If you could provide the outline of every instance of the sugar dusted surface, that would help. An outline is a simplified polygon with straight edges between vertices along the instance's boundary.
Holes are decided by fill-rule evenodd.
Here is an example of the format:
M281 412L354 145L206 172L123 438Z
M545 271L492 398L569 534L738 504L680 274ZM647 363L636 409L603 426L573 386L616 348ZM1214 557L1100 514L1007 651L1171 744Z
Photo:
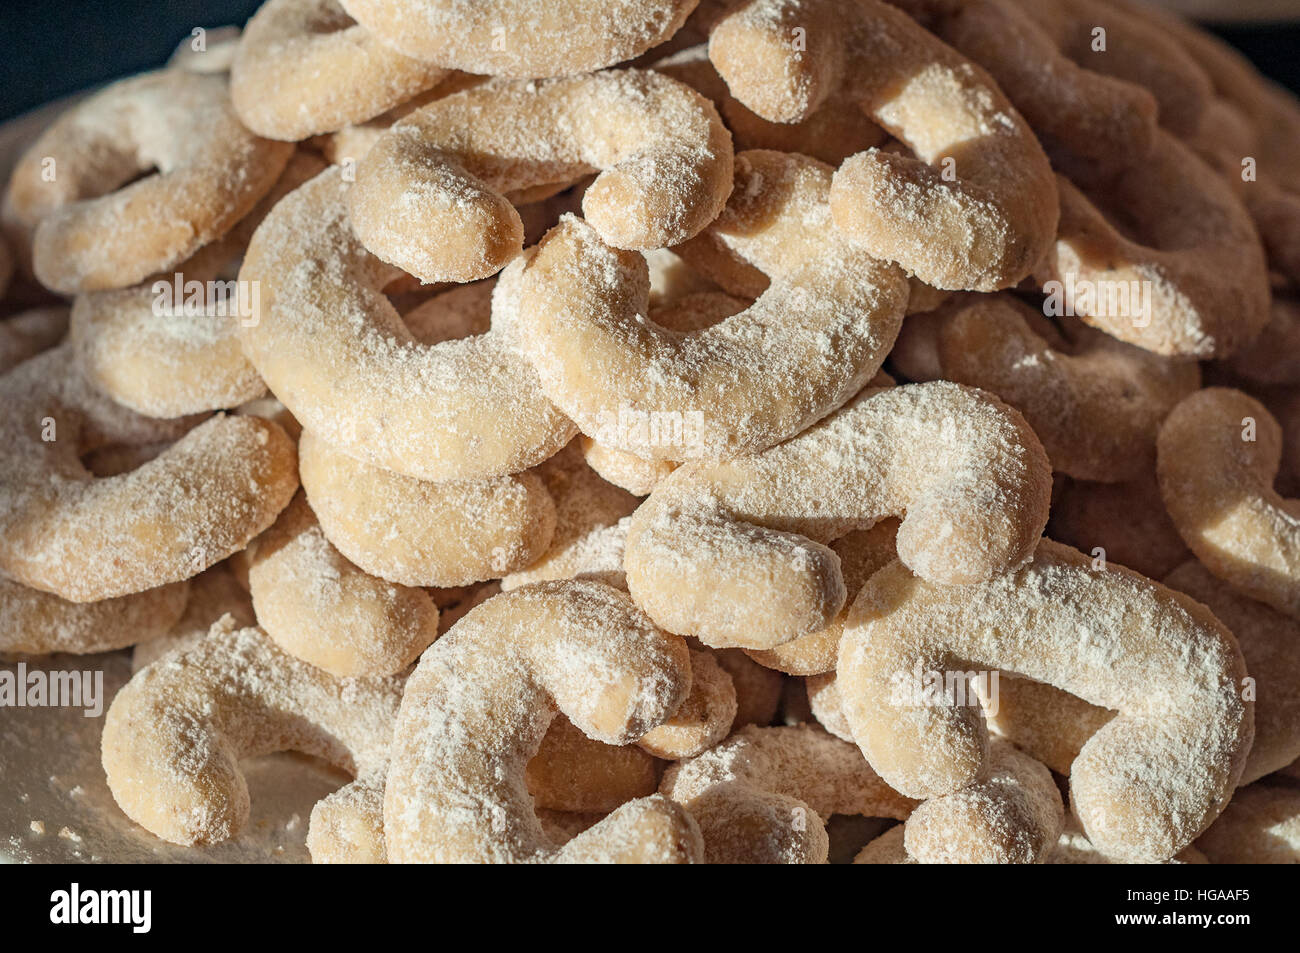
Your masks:
M5 540L0 549L0 567L15 579L80 602L115 597L186 579L245 546L287 503L297 483L292 443L277 425L257 418L216 416L185 433L193 420L151 421L99 396L81 376L66 345L26 362L0 382L4 405L0 433L7 448L0 485L0 524ZM82 467L77 455L112 442L146 443L180 436L180 440L157 458L128 473L96 480Z
M129 816L164 840L184 844L218 844L243 830L249 815L248 794L237 759L279 751L296 751L317 756L355 777L364 778L385 771L402 684L399 679L339 679L281 652L258 628L239 629L226 617L207 638L189 651L168 655L136 674L112 702L103 731L103 762L114 797Z
M1108 853L1135 861L1162 861L1188 845L1219 813L1239 779L1253 738L1253 704L1240 693L1245 666L1235 640L1204 606L1118 566L1096 572L1087 556L1045 539L1029 564L1016 571L977 585L942 587L916 578L899 562L875 574L855 600L840 648L837 685L851 732L873 764L894 786L919 796L948 794L971 782L984 766L987 741L977 707L916 705L892 696L893 678L908 678L917 665L926 671L1003 669L1057 686L1092 703L1121 713L1090 738L1071 768L1072 807L1094 844Z
M38 863L308 863L305 822L313 803L347 781L347 775L316 759L288 753L255 756L240 762L252 796L249 823L237 836L199 851L158 839L126 816L113 800L100 759L100 743L105 714L89 719L77 708L26 708L5 710L5 731L0 734L0 761L10 796L0 800L0 855L7 861ZM96 670L104 673L105 708L131 676L129 653L118 652L94 657L57 655L27 662L28 670ZM56 836L63 828L76 835L76 839Z
M561 0L545 3L508 0L343 0L344 8L388 44L413 57L471 72L520 77L543 77L591 71L626 60L669 38L682 26L698 0Z
M445 861L686 860L699 854L698 829L684 812L658 797L632 801L558 851L544 833L525 783L525 766L535 754L558 706L585 734L609 744L628 744L668 717L688 695L690 666L684 642L656 630L619 590L591 581L538 583L494 598L471 612L424 655L408 683L396 733L393 762L385 795L385 833L391 858L397 862Z

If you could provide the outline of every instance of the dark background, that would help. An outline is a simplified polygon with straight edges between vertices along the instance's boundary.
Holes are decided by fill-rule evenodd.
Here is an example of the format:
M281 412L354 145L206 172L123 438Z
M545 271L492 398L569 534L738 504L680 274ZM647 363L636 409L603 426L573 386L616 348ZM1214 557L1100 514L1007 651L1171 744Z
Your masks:
M260 6L260 0L0 0L0 121L81 88L162 64L180 41L196 26L211 28L232 23L241 24ZM1266 73L1300 92L1300 25L1261 25L1214 29L1241 49Z
M161 65L193 28L243 24L261 4L261 0L0 0L0 121L85 87Z

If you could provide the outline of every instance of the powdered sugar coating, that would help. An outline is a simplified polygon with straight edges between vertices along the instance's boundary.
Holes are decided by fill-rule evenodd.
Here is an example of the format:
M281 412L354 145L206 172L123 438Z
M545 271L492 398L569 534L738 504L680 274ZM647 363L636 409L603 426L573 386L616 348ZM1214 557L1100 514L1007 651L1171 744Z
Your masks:
M713 255L734 257L772 280L750 307L706 328L683 334L648 320L648 290L643 258L610 248L583 222L567 217L527 254L519 276L519 339L548 396L598 442L654 460L714 459L759 451L797 433L844 403L877 372L900 326L908 289L901 272L839 241L830 219L831 169L806 157L754 150L737 156L735 182L726 210L684 250L688 258L700 243L714 244ZM680 422L681 435L622 423L628 412Z
M835 221L851 240L879 259L896 262L936 288L990 291L1012 286L1027 275L1050 245L1057 224L1057 200L1049 163L1029 128L988 75L913 22L905 13L876 0L759 0L733 10L716 25L710 37L709 56L735 96L766 119L789 122L804 119L840 90L877 122L909 147L917 158L872 149L846 159L837 172L830 200ZM790 42L795 28L803 32L804 45Z
M751 301L719 291L714 283L688 268L678 256L664 248L645 255L649 267L650 289L649 321L666 329L686 333L710 327L745 309ZM578 440L587 465L608 482L636 496L646 496L657 483L677 468L678 463L670 460L648 459L627 451L603 445L581 433Z
M364 122L346 126L331 134L313 139L327 160L334 164L342 164L359 162L383 133L397 121L419 108L441 97L486 82L486 77L451 71L438 83L429 89Z
M1160 432L1158 443L1158 477L1163 501L1178 532L1197 558L1212 572L1246 594L1300 619L1300 502L1283 499L1272 487L1282 457L1282 428L1264 406L1246 393L1226 388L1207 388L1190 395L1172 411Z
M620 592L595 581L544 582L496 597L472 611L426 652L407 684L399 716L385 796L384 825L390 859L395 862L690 861L702 855L698 829L681 808L659 797L633 800L559 850L546 838L525 784L525 772L558 708L591 738L616 745L634 741L670 716L687 697L690 669L686 646L680 638L662 633Z
M1091 841L1105 853L1133 861L1162 861L1188 845L1222 810L1241 774L1253 737L1253 703L1241 696L1246 667L1233 637L1204 606L1120 567L1094 572L1087 556L1045 539L1027 566L989 581L970 586L939 586L915 577L899 562L873 575L854 603L840 647L838 687L850 731L871 762L894 787L920 797L950 794L977 779L987 764L987 734L977 705L924 704L891 695L897 679L907 679L915 670L1001 669L1046 682L1120 714L1089 739L1070 770L1071 802Z
M339 677L392 675L402 672L437 638L439 613L427 591L399 585L369 575L343 556L328 540L301 492L270 528L258 538L249 573L250 591L260 626L282 649Z
M347 558L370 574L406 586L453 587L493 579L529 566L545 552L555 530L555 505L541 480L531 471L483 480L435 482L423 481L364 464L332 448L308 429L300 440L300 473L307 496L329 541Z
M81 603L111 598L186 579L242 548L286 506L297 485L294 445L278 425L258 418L219 415L184 433L193 421L150 421L97 395L78 371L67 344L25 362L0 380L0 441L8 448L0 468L0 569L17 581ZM184 434L176 444L134 471L101 479L94 478L79 461L79 454L111 442L148 443Z
M636 496L647 496L658 483L674 471L678 466L677 462L665 460L648 460L633 453L601 444L585 435L579 435L579 440L587 464L606 481Z
M1064 37L1047 23L1058 5L1050 2L1021 4L1015 0L894 0L925 27L987 70L1032 128L1055 166L1069 174L1096 174L1103 170L1112 172L1148 153L1156 131L1158 106L1153 95L1140 87L1093 70L1116 58L1090 54L1086 68L1063 53Z
M1061 831L1064 811L1059 791L1048 769L1029 753L1022 752L1005 740L994 739L990 744L985 773L959 790L923 801L907 820L898 849L913 863L1042 863L1049 857ZM844 712L835 671L807 678L805 682L810 707L819 724L838 738L851 743L855 740ZM1059 710L1045 709L1053 730L1068 731L1073 728ZM1078 706L1091 707L1072 696L1043 685L1053 692L1052 701L1073 700ZM886 862L870 858L884 847L884 843L854 862ZM993 714L988 715L990 727L994 727ZM1078 752L1077 746L1070 754L1070 761ZM1022 679L1013 679L1024 684L1035 684Z
M806 677L803 681L809 712L816 722L836 737L849 742L853 741L851 729L843 713L835 670Z
M1105 855L1090 843L1080 828L1076 819L1067 815L1066 824L1055 849L1046 862L1053 864L1071 864L1108 865L1126 862ZM1191 845L1163 863L1172 865L1189 864L1209 864L1210 862L1202 851Z
M903 334L929 336L941 378L986 389L1020 410L1041 440L1055 470L1085 481L1124 482L1150 472L1155 462L1155 437L1161 423L1176 403L1201 385L1197 364L1172 361L1123 343L1077 322L1066 322L1067 343L1059 347L1036 328L1044 319L1027 305L1007 295L969 296L956 300L927 315L915 315L905 323Z
M299 140L368 120L438 83L447 71L401 54L381 42L350 18L336 0L267 0L246 25L231 68L231 98L241 121L257 134L280 140Z
M104 394L140 413L161 418L234 407L264 395L267 387L242 351L237 332L237 323L254 319L251 304L261 289L234 283L238 263L258 225L283 197L325 168L320 158L301 151L294 154L273 188L222 238L206 246L176 268L175 272L128 288L78 294L71 314L71 336L86 374Z
M237 630L229 620L193 649L163 658L136 674L115 698L106 718L102 745L104 766L114 798L127 814L158 837L179 844L216 844L240 831L248 816L248 790L238 765L239 758L289 749L315 755L359 778L372 778L385 770L401 688L400 679L339 679L282 652L257 628Z
M670 760L678 760L695 756L711 748L729 734L738 711L737 694L731 676L718 662L710 650L693 648L690 653L691 683L689 695L672 716L642 736L637 743L642 749L659 758Z
M652 71L618 70L549 81L493 81L437 100L395 123L373 146L358 167L350 208L355 233L376 255L425 281L466 281L493 275L521 251L524 231L518 214L504 194L538 186L565 186L600 171L582 198L587 221L609 245L626 249L655 249L690 239L718 215L732 186L731 138L710 102L685 85Z
M897 558L896 538L899 525L898 519L886 518L865 530L855 530L830 543L830 549L838 556L846 594L845 606L826 627L766 650L748 649L744 650L749 657L767 667L795 676L811 676L833 671L838 657L838 646L849 607L868 578L876 571Z
M1090 738L1115 716L1115 712L1091 704L1079 697L1049 684L1002 672L998 684L997 712L991 712L987 702L981 699L990 733L1013 744L1067 778L1080 751Z
M1089 69L1150 91L1156 101L1161 125L1176 135L1187 136L1196 130L1213 94L1212 85L1204 70L1165 28L1132 15L1123 6L1099 0L1015 0L1053 39L1065 55ZM1093 50L1094 31L1100 28L1105 31L1107 56L1096 56Z
M855 814L903 819L910 814L915 803L885 785L853 746L812 727L748 727L702 755L668 768L660 789L691 812L702 828L707 863L825 863L828 846L824 823L833 814Z
M1249 215L1231 186L1155 120L1181 135L1189 135L1198 127L1212 91L1202 69L1177 46L1168 27L1147 25L1132 10L1109 3L1014 2L986 0L957 4L931 0L908 0L903 4L946 40L987 68L1040 136L1059 170L1060 228L1051 254L1033 263L1036 280L1105 288L1132 281L1149 283L1150 314L1138 316L1079 299L1076 312L1112 336L1157 353L1199 358L1228 356L1252 338L1267 321L1268 297L1264 254ZM1104 27L1110 48L1103 56L1091 51L1092 31ZM1238 154L1231 174L1241 175Z
M1254 699L1254 739L1239 782L1241 787L1293 763L1300 754L1300 659L1295 650L1300 643L1300 626L1294 620L1238 592L1191 559L1163 578L1163 584L1203 603L1232 634L1240 648L1248 674L1240 689ZM988 713L989 730L1012 742L1063 775L1069 775L1072 763L1089 739L1116 715L1051 685L1004 674L1000 678L996 713Z
M383 837L382 816L384 777L377 773L368 775L342 787L318 801L312 808L307 836L307 844L313 864L337 863L342 864L378 864L387 862L386 846Z
M1266 261L1253 222L1228 185L1194 153L1169 134L1159 130L1149 155L1086 193L1064 178L1059 179L1061 218L1055 245L1034 271L1038 282L1060 282L1067 305L1087 322L1117 338L1159 354L1205 359L1227 357L1260 332L1269 320L1269 292ZM1145 313L1112 309L1104 292L1087 297L1070 289L1138 288L1145 297ZM1130 239L1102 210L1115 208L1114 222L1133 223Z
M707 44L700 44L679 51L652 64L654 69L689 85L714 102L733 136L737 150L764 149L803 154L836 167L852 154L881 145L889 138L887 133L858 108L850 96L841 91L820 106L805 119L795 122L774 122L760 116L731 94L725 82L709 59Z
M685 22L699 0L490 0L342 0L345 9L387 44L411 56L469 72L525 78L537 78L587 72L630 59L672 36Z
M480 479L520 471L553 455L573 436L573 426L542 394L530 367L496 327L485 334L427 345L417 342L382 291L400 273L376 259L354 235L347 211L348 185L333 167L283 199L256 231L240 273L240 281L260 283L260 309L255 320L239 327L244 352L276 395L311 432L364 462L424 480ZM494 295L494 323L515 305Z
M184 581L133 594L95 602L72 602L0 577L0 653L39 655L58 653L88 654L108 651L137 643L159 640L180 618L187 602L188 586Z
M231 107L224 76L165 69L117 82L64 113L23 155L10 181L5 208L21 227L35 230L32 252L34 273L46 287L65 293L126 287L179 263L225 233L270 189L293 151L290 145L257 138L240 124ZM45 175L45 158L53 158L58 173L51 179ZM134 175L157 168L157 173L123 187Z
M1164 578L1163 583L1205 604L1234 635L1244 656L1255 701L1255 726L1254 741L1239 783L1245 785L1285 767L1300 758L1300 622L1242 594L1195 561L1189 561Z
M1020 864L1045 862L1056 847L1065 816L1061 796L1048 769L1010 744L995 742L990 745L986 777L948 795L932 798L918 805L904 826L904 844L907 854L920 864L974 863Z
M722 463L684 465L660 484L634 515L624 558L629 587L636 601L669 631L694 634L710 645L768 649L826 627L844 605L846 595L838 558L825 544L856 528L868 528L884 517L903 516L897 542L900 557L924 577L947 583L975 582L1016 567L1030 555L1047 519L1051 472L1040 444L1019 414L990 395L954 384L939 382L879 390L868 387L844 407L796 437L759 454ZM785 594L779 604L766 597L772 590Z

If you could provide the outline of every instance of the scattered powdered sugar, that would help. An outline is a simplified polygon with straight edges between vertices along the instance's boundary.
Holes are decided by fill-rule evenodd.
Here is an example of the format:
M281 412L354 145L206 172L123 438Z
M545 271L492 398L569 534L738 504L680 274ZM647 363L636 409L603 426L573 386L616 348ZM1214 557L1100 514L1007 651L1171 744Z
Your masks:
M137 674L114 700L106 721L103 743L104 766L115 798L128 815L163 839L185 844L218 843L240 832L249 810L233 777L238 758L289 749L315 755L361 779L386 770L393 723L402 689L401 679L338 679L281 651L258 629L238 629L228 617L194 648L166 656Z

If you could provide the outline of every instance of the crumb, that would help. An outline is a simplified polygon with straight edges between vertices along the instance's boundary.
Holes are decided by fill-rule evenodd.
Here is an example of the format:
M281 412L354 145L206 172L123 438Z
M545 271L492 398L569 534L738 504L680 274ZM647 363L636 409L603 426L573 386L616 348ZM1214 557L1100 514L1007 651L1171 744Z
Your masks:
M33 820L30 824L31 831L39 835L44 835L46 831L44 822L40 820Z

